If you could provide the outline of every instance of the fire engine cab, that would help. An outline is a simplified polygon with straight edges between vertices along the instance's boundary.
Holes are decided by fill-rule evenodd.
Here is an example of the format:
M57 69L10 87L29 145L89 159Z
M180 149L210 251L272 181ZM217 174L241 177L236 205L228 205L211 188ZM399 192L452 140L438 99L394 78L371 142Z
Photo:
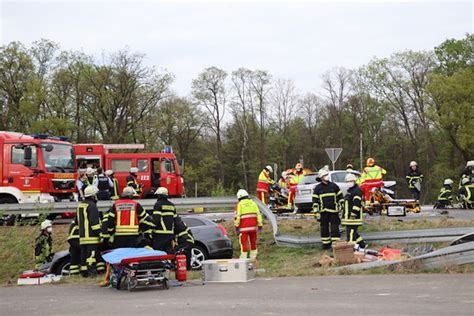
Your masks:
M144 144L73 144L75 154L76 166L78 170L84 170L88 167L95 168L101 167L104 170L114 170L114 177L118 180L120 193L126 185L126 178L130 173L130 168L134 167L138 168L138 181L142 186L142 194L141 198L153 198L155 190L161 186L167 188L171 197L180 197L184 196L184 191L183 180L176 157L172 151L171 147L166 147L164 151L160 153L111 153L110 150L137 150L144 149Z
M0 203L31 203L38 202L42 203L66 200L70 201L74 200L75 182L73 147L65 137L53 137L43 134L28 135L20 133L0 131Z

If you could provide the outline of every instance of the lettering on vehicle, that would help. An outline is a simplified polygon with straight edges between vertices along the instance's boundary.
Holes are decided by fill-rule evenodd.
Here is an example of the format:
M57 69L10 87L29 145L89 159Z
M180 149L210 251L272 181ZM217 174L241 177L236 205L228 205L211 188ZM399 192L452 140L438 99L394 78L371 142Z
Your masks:
M146 175L141 175L140 178L140 180L145 181L149 181L150 180L150 176Z

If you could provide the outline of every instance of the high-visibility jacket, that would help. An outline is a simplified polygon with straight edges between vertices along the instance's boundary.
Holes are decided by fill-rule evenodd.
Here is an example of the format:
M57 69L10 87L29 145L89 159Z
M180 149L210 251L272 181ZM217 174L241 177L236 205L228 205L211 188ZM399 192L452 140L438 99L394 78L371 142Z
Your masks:
M410 169L406 177L409 189L416 188L415 185L417 183L421 183L423 178L423 176L418 170L414 171Z
M366 183L364 182L370 183L382 181L383 177L386 173L386 170L379 166L375 165L376 166L369 167L365 167L362 174L360 179L360 183Z
M269 192L270 186L271 185L275 183L271 178L269 172L265 169L261 171L261 172L259 175L257 185L257 192Z
M42 231L41 234L36 238L35 243L35 268L38 269L41 265L42 264L48 262L51 258L53 253L52 252L52 239L51 234L47 233L48 234L44 234Z
M344 206L342 211L341 222L342 225L362 225L363 214L362 203L362 197L363 193L358 185L354 185L354 186L348 189L347 193L344 197Z
M175 205L166 198L160 197L155 204L152 213L153 222L157 226L152 230L153 234L174 235L174 226L175 218L177 217Z
M462 186L460 190L459 189L459 194L463 201L470 203L474 203L474 184L467 184L469 185Z
M342 192L339 187L335 183L331 182L325 183L322 182L315 186L313 193L313 212L317 213L322 212L339 213L339 204L343 202L343 197Z
M81 245L94 244L99 244L100 240L101 224L98 209L96 205L96 202L90 199L86 198L87 199L79 203L77 211L77 215L79 231L80 243Z
M234 221L234 226L240 229L241 232L257 231L258 227L263 227L263 219L257 204L249 198L242 198L238 203L236 207Z
M185 246L187 244L193 244L195 243L194 238L192 233L188 227L181 218L180 216L176 216L174 220L174 226L176 241L179 247Z
M297 186L302 181L304 176L307 173L303 170L301 173L295 172L293 176L290 179L290 187Z
M79 229L77 224L77 220L75 217L71 223L69 227L68 235L67 240L79 239Z
M111 178L113 186L110 189L110 193L112 201L113 200L115 200L119 199L119 187L118 180L116 178L112 177Z
M129 174L126 179L127 183L127 186L134 188L137 193L141 193L142 189L142 188L138 181L137 177L131 174Z
M437 201L451 201L453 200L452 191L451 187L447 186L443 186L441 189L437 199L439 200Z
M151 227L155 226L152 219L138 202L131 199L120 199L114 203L110 212L108 212L107 221L108 232L110 235L121 236L138 236L140 231L140 224Z
M280 179L278 182L278 186L281 188L287 188L288 186L287 181L285 179L281 178Z

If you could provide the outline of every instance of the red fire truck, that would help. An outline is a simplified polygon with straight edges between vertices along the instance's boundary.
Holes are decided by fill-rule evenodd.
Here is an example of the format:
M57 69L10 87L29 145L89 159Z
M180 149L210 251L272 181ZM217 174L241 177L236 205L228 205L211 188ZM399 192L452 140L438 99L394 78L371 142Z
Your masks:
M100 166L104 170L113 170L115 177L119 183L119 192L121 192L126 185L126 178L130 172L130 168L134 167L138 168L138 181L143 187L141 198L153 198L155 190L161 186L167 188L171 197L180 197L184 196L183 178L180 173L180 170L177 159L170 147L166 147L163 153L111 153L110 150L131 150L144 149L144 145L140 144L77 144L73 145L75 154L76 166L78 170L83 170L89 167L96 169Z
M1 150L0 161L0 203L23 203L63 201L74 201L75 181L73 147L64 137L53 137L43 134L29 135L13 132L0 131L0 146Z

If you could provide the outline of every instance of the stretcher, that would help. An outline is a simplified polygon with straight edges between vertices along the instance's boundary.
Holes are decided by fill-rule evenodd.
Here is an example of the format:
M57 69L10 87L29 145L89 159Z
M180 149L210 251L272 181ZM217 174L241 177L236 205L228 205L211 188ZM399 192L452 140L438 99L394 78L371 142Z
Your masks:
M365 204L364 211L371 215L377 213L381 215L394 216L406 216L406 212L419 213L421 209L419 201L412 199L393 199L389 194L378 188L374 188L371 192L372 199L377 202Z
M174 265L172 261L175 259L175 255L169 255L161 251L150 250L145 248L120 248L101 255L108 264L108 269L110 269L110 284L118 290L125 289L132 291L139 288L160 287L164 289L169 289L169 278L170 270L174 270Z

